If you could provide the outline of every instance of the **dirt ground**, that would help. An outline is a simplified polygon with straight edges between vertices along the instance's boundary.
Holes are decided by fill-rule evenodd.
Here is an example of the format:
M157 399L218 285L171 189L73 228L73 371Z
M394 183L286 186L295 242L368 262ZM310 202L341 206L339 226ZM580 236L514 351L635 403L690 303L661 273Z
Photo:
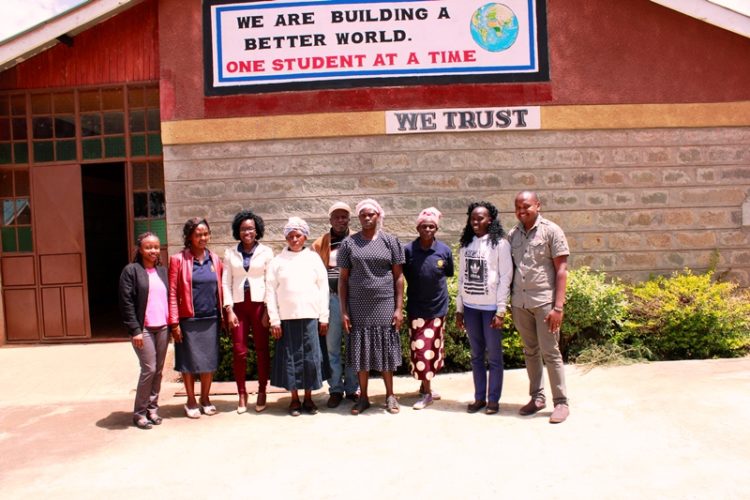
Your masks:
M325 409L326 389L317 392L315 398L322 411L317 415L287 416L288 393L271 394L267 412L237 415L235 395L214 396L220 414L193 421L184 417L178 383L165 382L161 395L163 425L146 432L131 426L132 401L138 370L136 357L128 343L0 348L0 490L4 499L55 498L191 498L306 497L315 499L435 498L750 498L750 359L666 362L590 370L566 367L572 414L565 424L549 425L550 407L534 417L519 417L517 409L528 401L525 370L506 370L499 415L467 414L464 409L473 392L471 374L442 374L433 382L443 399L422 412L412 410L418 384L411 378L396 378L396 390L403 407L399 415L385 413L382 381L371 381L374 406L362 416L350 416L348 403L335 410Z

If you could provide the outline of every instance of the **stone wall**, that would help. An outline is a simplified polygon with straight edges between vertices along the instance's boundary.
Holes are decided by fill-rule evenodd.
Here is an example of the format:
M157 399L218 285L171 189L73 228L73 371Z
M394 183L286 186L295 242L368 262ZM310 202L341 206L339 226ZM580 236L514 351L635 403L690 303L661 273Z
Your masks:
M588 265L632 281L686 267L701 270L715 263L745 286L750 286L750 220L743 220L743 207L750 193L750 128L684 128L593 131L552 131L384 136L165 146L164 159L167 192L170 253L180 248L182 223L191 216L206 216L212 225L214 249L221 250L232 241L229 225L234 212L247 206L265 217L267 242L280 246L282 224L293 214L309 220L315 235L327 230L326 208L337 199L353 204L365 197L376 197L386 209L385 228L405 239L415 237L414 218L421 209L434 204L445 214L440 237L454 243L466 220L466 206L473 200L488 200L498 205L505 228L514 224L513 199L518 190L531 189L539 192L545 216L559 223L567 232L571 245L573 266Z

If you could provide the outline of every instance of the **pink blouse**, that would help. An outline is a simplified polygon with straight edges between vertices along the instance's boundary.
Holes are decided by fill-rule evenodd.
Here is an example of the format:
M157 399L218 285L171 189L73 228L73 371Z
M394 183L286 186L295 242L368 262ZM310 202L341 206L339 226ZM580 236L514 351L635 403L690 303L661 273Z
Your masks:
M166 287L158 275L156 269L151 268L146 269L149 279L149 289L146 309L145 314L145 327L150 328L157 328L166 326L168 317L168 306L167 291Z

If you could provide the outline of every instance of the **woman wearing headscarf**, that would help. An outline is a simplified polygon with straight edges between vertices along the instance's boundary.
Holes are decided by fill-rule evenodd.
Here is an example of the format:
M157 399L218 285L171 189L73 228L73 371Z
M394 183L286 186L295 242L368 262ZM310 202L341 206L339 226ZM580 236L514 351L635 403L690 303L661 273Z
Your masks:
M328 328L329 312L329 296L327 272L318 255L304 247L310 232L308 224L300 218L291 216L284 228L284 234L287 244L283 251L272 260L268 268L266 297L272 336L277 340L271 376L271 384L289 390L291 395L289 414L298 417L302 411L314 415L319 411L312 399L312 391L322 387L321 352L319 336L325 336ZM300 403L298 391L304 390L304 401Z
M337 263L340 268L339 291L342 323L347 334L346 363L357 371L361 391L359 399L351 409L352 414L357 415L367 410L370 406L368 395L368 378L370 370L381 371L386 391L386 409L391 413L399 413L400 407L393 391L393 372L401 363L401 350L398 332L403 321L403 303L404 281L402 270L405 255L399 239L381 230L385 214L379 203L371 198L360 202L355 209L361 225L361 231L344 240L339 248Z
M431 389L431 381L444 365L444 340L443 333L445 316L448 310L449 300L446 277L452 277L454 272L452 251L449 247L435 238L441 216L440 211L434 207L429 207L421 212L417 218L416 227L419 237L405 246L405 258L404 273L407 283L407 309L410 334L410 370L414 377L421 381L420 390L420 398L412 407L417 410L423 409L441 397Z
M169 324L175 344L175 369L181 373L187 395L187 403L184 407L187 418L200 418L201 413L211 416L218 412L209 397L213 374L217 370L219 361L219 327L221 319L222 289L221 281L222 263L219 257L208 249L210 238L210 228L205 218L191 218L183 226L184 250L170 257L169 272ZM200 377L200 400L195 400L195 374Z
M161 425L162 419L158 414L158 401L162 378L162 372L168 347L169 337L167 325L168 320L167 269L160 264L160 239L150 231L138 236L136 243L136 252L134 260L123 269L119 282L119 303L123 321L129 332L134 350L139 360L141 369L134 404L133 422L139 429L151 429L153 425Z
M268 321L265 300L265 276L268 265L273 258L273 250L258 241L264 237L264 221L260 216L249 210L242 210L235 215L232 224L232 236L239 242L236 247L226 248L223 261L224 271L222 275L224 306L228 326L231 330L233 351L233 370L238 392L238 403L237 412L241 414L247 412L246 365L248 346L248 338L251 331L256 352L258 379L258 393L255 409L256 413L266 409L266 390L270 372L270 358Z

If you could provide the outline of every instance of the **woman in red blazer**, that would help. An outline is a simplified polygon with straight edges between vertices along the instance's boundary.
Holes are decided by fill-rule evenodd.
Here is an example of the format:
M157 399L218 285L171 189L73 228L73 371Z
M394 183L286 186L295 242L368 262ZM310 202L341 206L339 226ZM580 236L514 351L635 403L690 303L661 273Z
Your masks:
M221 284L222 266L220 258L208 249L210 230L207 220L199 218L191 218L183 226L184 250L170 257L169 270L169 316L168 321L175 344L175 369L181 372L187 396L187 403L184 407L187 418L199 418L201 414L214 415L217 411L215 406L210 402L209 395L213 374L219 366L219 345L218 338L221 320L222 288ZM196 373L200 378L200 400L196 401L194 384Z

